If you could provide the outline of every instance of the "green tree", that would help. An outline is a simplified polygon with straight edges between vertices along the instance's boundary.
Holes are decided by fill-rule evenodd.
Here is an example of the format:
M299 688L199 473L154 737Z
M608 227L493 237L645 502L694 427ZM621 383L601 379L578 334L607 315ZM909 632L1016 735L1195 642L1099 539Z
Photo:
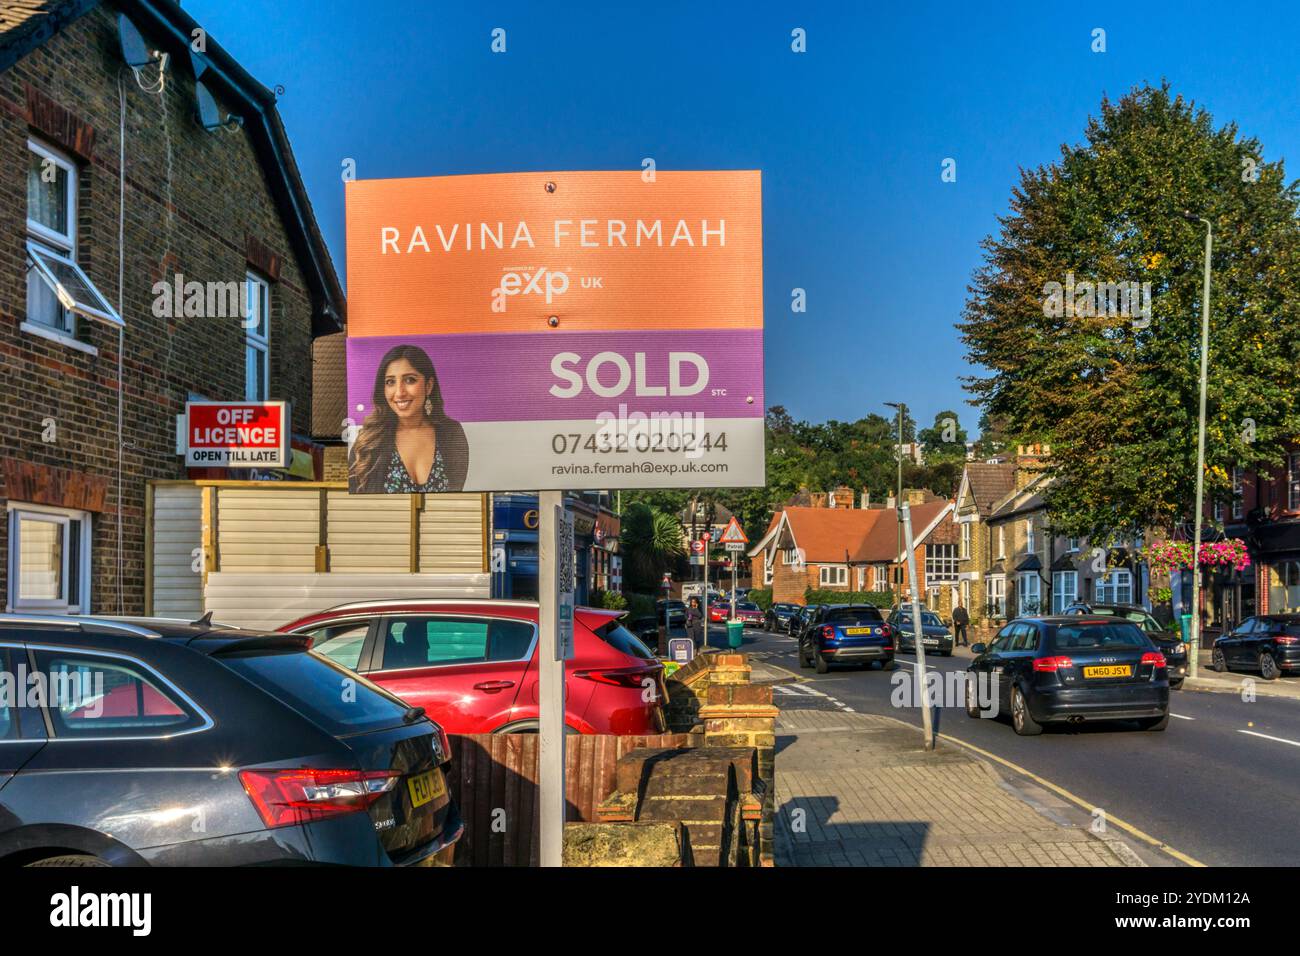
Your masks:
M917 439L924 445L924 456L927 464L936 464L952 461L965 461L967 433L961 426L957 413L951 410L945 410L936 414L933 425L918 432Z
M984 240L985 262L975 273L960 328L971 361L990 371L966 381L989 417L1006 421L1007 438L1051 444L1050 471L1058 478L1047 498L1061 533L1098 535L1138 527L1171 527L1191 517L1194 502L1203 228L1180 217L1185 209L1212 221L1215 236L1210 338L1206 483L1211 497L1227 497L1232 466L1267 469L1282 462L1286 442L1300 432L1300 392L1294 385L1300 352L1300 227L1297 222L1297 185L1285 181L1282 162L1266 162L1257 139L1239 137L1235 124L1215 128L1211 116L1163 86L1138 88L1116 102L1103 100L1099 116L1088 121L1083 144L1063 147L1059 162L1023 173L997 235ZM1145 282L1138 304L1117 316L1113 286L1098 304L1095 283Z
M635 502L624 510L621 523L620 542L625 558L625 567L628 579L628 591L656 594L663 573L675 565L678 557L684 553L680 524L676 515L663 512L643 502Z

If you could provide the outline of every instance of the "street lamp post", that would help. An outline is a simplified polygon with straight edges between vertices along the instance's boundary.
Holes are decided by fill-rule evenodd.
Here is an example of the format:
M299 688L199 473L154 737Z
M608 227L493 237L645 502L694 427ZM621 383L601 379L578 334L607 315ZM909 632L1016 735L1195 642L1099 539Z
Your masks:
M1208 219L1184 212L1182 217L1193 223L1204 223L1206 229L1204 253L1203 289L1201 309L1201 330L1198 431L1193 550L1192 554L1191 637L1188 659L1188 676L1194 678L1198 676L1201 635L1199 550L1201 543L1203 515L1203 483L1205 456L1207 375L1211 277L1212 225Z
M906 407L904 403L885 402L886 406L897 409L897 448L896 452L897 464L897 487L895 505L897 519L897 543L896 554L902 554L903 548L902 487L903 426L903 415Z

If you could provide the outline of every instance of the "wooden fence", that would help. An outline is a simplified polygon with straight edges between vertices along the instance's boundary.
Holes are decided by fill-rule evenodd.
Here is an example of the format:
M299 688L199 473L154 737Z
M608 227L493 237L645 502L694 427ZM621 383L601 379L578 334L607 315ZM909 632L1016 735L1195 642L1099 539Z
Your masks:
M450 735L453 757L453 775L448 784L465 820L466 830L456 852L456 864L478 866L527 866L539 863L539 825L536 812L539 738L536 734ZM566 820L592 823L596 806L616 788L616 760L636 747L690 747L690 734L669 734L649 736L571 735L566 738Z

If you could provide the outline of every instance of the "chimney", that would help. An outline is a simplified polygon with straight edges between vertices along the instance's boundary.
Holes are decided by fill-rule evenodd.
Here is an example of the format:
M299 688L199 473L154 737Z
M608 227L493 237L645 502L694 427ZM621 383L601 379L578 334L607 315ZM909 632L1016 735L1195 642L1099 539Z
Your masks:
M815 492L810 495L811 501L811 507L816 508L828 508L828 497L826 493L820 492Z
M1037 478L1042 472L1044 465L1044 460L1050 453L1050 446L1039 444L1017 445L1015 460L1014 486L1017 491L1025 487Z
M852 509L854 500L852 489L847 486L842 485L835 488L833 493L834 507L845 509Z
M897 507L897 501L894 493L890 492L886 500L886 509L893 509Z
M869 490L863 487L860 497L860 508L864 510L871 508L871 496Z
M909 506L916 506L926 501L928 497L927 492L923 489L904 489L904 499Z

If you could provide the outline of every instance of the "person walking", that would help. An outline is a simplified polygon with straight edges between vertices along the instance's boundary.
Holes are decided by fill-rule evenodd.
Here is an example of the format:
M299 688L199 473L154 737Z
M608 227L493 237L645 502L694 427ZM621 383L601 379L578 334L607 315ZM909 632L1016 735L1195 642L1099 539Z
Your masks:
M955 638L955 644L958 646L969 646L968 635L968 626L970 621L968 613L964 606L959 602L953 611L952 617L956 633Z

